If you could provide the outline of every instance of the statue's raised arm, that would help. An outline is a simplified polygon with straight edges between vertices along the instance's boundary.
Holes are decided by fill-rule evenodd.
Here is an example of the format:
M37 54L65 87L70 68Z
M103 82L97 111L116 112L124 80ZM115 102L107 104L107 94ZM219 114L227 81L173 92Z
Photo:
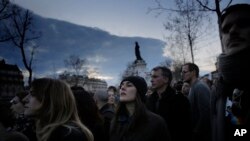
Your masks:
M143 60L141 57L139 48L140 48L137 41L136 43L135 41L135 51L136 59L139 60Z

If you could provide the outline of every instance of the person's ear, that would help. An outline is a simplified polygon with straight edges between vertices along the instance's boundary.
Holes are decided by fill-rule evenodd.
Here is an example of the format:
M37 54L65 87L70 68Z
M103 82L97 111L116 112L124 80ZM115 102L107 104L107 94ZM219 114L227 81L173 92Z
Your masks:
M164 83L168 83L169 82L169 78L168 77L164 77L163 81L164 79Z

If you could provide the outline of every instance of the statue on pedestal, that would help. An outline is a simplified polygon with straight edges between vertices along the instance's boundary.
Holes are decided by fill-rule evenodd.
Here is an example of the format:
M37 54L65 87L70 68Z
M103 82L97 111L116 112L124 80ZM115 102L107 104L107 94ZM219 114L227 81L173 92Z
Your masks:
M136 60L143 60L140 54L140 52L139 48L140 48L137 41L136 43L135 41L135 50Z

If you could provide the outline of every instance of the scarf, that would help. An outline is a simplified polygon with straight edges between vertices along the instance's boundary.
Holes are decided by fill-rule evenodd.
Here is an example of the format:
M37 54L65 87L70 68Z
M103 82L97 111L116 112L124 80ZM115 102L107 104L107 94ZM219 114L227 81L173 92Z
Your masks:
M218 60L219 66L219 74L222 78L224 83L225 83L230 86L238 88L244 88L249 87L250 75L250 47L249 47L237 53L229 55L225 54L221 54L219 57L219 62Z

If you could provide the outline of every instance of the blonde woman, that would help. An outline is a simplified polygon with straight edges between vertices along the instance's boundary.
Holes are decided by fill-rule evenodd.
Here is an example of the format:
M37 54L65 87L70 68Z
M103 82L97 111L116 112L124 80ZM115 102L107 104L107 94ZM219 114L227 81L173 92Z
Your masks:
M38 141L53 141L57 140L64 141L94 141L93 136L90 130L84 125L80 122L74 97L70 88L66 83L60 80L53 79L47 78L41 78L33 81L31 85L30 94L24 99L25 103L25 109L24 114L28 116L34 117L36 121L36 133Z

